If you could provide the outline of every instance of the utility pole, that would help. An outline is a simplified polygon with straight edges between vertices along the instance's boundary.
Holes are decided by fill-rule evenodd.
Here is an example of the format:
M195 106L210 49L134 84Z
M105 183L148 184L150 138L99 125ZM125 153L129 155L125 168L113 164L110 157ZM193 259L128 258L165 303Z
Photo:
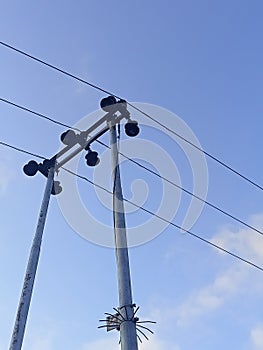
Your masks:
M120 324L120 334L121 350L138 350L136 327L136 320L134 316L134 308L135 306L132 301L132 296L130 272L128 250L126 231L123 198L121 183L119 164L116 126L111 121L110 132L110 142L114 185L113 186L113 205L114 227L116 250L117 269L118 275L119 301L119 316L121 317Z
M32 245L29 259L25 275L24 280L22 291L19 303L14 327L13 331L10 345L9 350L21 350L25 331L26 323L30 305L36 272L37 270L40 253L42 239L48 208L51 194L53 186L54 172L54 165L48 169L48 175L46 185L42 203L39 215L38 222L35 234Z
M139 132L138 122L130 119L130 114L127 108L127 102L123 100L117 101L114 96L109 96L101 101L101 109L107 113L85 131L79 131L77 128L77 133L71 129L63 133L60 138L65 147L62 149L50 159L46 159L41 163L31 160L24 167L24 173L29 176L34 176L38 171L46 177L47 181L38 221L38 223L32 246L28 263L21 296L18 308L13 332L9 350L21 350L24 336L25 330L40 253L42 238L51 194L55 195L60 193L62 189L59 181L54 181L54 173L56 172L79 153L86 149L85 159L88 166L96 166L99 162L98 153L91 150L91 144L108 131L110 131L110 142L114 180L113 199L114 233L115 237L117 267L118 275L119 299L119 309L113 308L118 313L114 315L107 313L106 325L101 326L98 328L107 327L107 331L115 329L120 331L121 350L138 350L137 338L141 341L137 331L141 334L148 340L143 330L153 333L150 329L140 324L143 323L155 323L150 321L139 321L139 318L135 316L139 308L132 301L131 283L127 240L125 222L124 208L119 165L116 127L122 119L126 119L125 130L126 134L131 137L137 136Z

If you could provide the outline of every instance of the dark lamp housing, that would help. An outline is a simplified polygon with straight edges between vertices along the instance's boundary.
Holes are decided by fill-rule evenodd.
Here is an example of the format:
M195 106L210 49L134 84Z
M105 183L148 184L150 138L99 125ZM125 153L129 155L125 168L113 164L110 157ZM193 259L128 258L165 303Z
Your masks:
M53 184L51 193L52 195L56 195L62 192L62 188L59 181L54 181Z
M87 165L90 166L95 166L99 164L100 160L98 156L98 153L94 151L89 150L85 157Z
M28 176L33 176L37 173L39 166L37 162L32 160L33 161L29 161L23 168L24 173Z
M74 131L72 130L67 130L67 131L61 134L60 138L62 143L64 143L66 145L74 145L76 141L76 135Z
M127 135L127 136L134 137L138 135L140 130L138 126L138 122L136 121L130 121L132 120L128 121L125 125L125 131Z
M113 96L109 96L107 97L102 99L100 103L100 107L106 112L110 112L111 108L111 106L116 104L117 102L115 97Z

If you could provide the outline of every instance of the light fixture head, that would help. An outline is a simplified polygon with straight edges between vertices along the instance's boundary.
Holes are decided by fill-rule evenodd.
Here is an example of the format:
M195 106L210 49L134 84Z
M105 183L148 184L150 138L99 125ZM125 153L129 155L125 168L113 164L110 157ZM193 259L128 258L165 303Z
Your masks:
M95 151L93 151L89 150L85 157L87 165L89 166L93 166L93 167L99 164L100 160L98 156L98 153Z
M127 135L127 136L132 137L134 137L138 135L140 130L138 126L138 122L136 121L129 120L125 125L125 131Z
M52 195L56 195L62 192L62 188L59 181L54 181L53 184L51 192Z
M23 168L24 173L28 176L34 176L37 172L39 168L39 164L36 161L32 160L33 161L29 161Z
M60 138L62 143L64 143L66 145L74 145L76 140L76 135L74 131L72 130L69 130L65 131L65 132L61 134Z
M117 102L115 97L113 96L109 96L107 97L102 99L100 103L100 107L106 112L110 112L112 108L112 106L116 104Z

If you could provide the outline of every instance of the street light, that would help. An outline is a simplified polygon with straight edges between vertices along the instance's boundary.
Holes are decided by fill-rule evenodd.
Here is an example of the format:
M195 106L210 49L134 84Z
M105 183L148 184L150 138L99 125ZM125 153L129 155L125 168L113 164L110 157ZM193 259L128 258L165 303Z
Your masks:
M110 144L112 160L112 166L114 175L113 198L114 232L115 236L119 292L119 301L120 305L117 311L119 324L112 328L120 330L122 350L138 350L137 339L140 339L136 332L137 328L140 333L144 333L136 326L148 329L139 325L139 319L135 317L138 307L134 310L136 306L132 301L131 285L127 239L126 234L124 209L119 166L116 124L119 125L122 119L126 119L125 131L127 135L133 137L139 134L138 122L130 119L130 114L127 108L127 102L124 100L118 100L113 96L109 96L101 100L100 107L107 113L89 128L79 133L75 133L72 129L66 131L60 136L61 142L66 146L51 158L39 163L33 160L29 161L23 168L24 173L29 176L34 176L38 171L44 175L47 179L45 190L36 230L29 258L22 291L19 303L14 327L9 350L21 350L32 294L39 258L42 239L50 197L51 195L57 195L63 191L59 181L54 181L54 173L59 171L64 165L79 153L84 150L88 151L85 157L87 165L92 166L96 166L100 161L97 152L90 149L91 144L108 131L110 131ZM101 129L94 135L91 134L106 122L106 126ZM70 155L65 155L70 151Z
M125 131L127 135L127 136L134 137L138 135L140 130L138 126L138 122L137 121L129 120L125 125Z
M98 156L98 153L95 151L91 151L89 148L88 152L85 157L87 165L90 166L94 167L95 166L99 164L100 160Z
M39 166L37 162L33 160L31 161L29 161L23 168L24 173L28 176L33 176L37 173Z
M74 145L76 141L76 135L74 131L72 130L69 130L65 131L65 132L61 134L60 139L63 144L68 145Z
M115 97L113 96L109 96L107 97L102 99L100 103L100 107L106 112L108 112L112 110L112 106L117 103L117 101Z

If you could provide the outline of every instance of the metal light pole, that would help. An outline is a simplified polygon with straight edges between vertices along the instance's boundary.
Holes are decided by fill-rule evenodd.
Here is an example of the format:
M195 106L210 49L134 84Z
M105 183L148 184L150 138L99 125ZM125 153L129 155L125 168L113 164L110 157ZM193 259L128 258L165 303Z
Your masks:
M114 178L113 201L114 228L118 277L119 297L119 309L113 308L118 313L115 315L104 313L107 315L106 324L98 328L107 327L108 331L113 329L120 330L121 346L121 350L138 350L137 338L141 341L140 337L137 333L137 329L148 341L148 337L144 334L143 330L147 330L151 333L154 333L148 328L140 324L143 323L154 323L150 321L139 321L139 318L135 316L139 308L132 301L131 283L128 250L125 222L125 218L118 157L118 151L116 126L122 119L126 119L125 130L126 134L131 137L136 136L139 132L138 122L130 118L130 114L128 110L126 101L122 100L117 101L114 96L110 96L101 100L101 108L107 113L86 130L76 133L72 129L63 133L60 138L65 147L62 149L50 159L46 159L41 163L31 160L24 167L24 173L29 176L33 176L38 172L42 173L47 178L47 182L39 216L38 223L31 250L19 304L15 323L9 350L21 350L25 331L26 324L39 258L43 233L51 194L55 195L60 193L62 189L59 181L54 181L54 171L58 172L64 165L78 154L84 150L88 151L85 157L88 166L96 166L99 162L98 153L91 150L90 145L110 129L110 138L113 172ZM102 127L105 122L106 126Z
M120 305L118 310L121 317L120 328L120 332L121 350L138 350L136 327L136 321L134 317L134 306L132 299L131 283L129 261L127 241L125 222L125 218L120 174L118 156L117 136L116 129L116 125L110 124L110 141L112 161L113 175L114 180L113 197L114 232L115 234L116 254L118 275L119 303Z
M45 224L47 213L49 203L52 189L54 177L54 166L49 169L49 170L43 199L39 215L38 223L32 245L29 259L24 280L23 287L19 303L14 327L13 331L10 345L9 350L21 350L24 336L27 318L31 300L34 282L36 274L39 258L42 239Z

